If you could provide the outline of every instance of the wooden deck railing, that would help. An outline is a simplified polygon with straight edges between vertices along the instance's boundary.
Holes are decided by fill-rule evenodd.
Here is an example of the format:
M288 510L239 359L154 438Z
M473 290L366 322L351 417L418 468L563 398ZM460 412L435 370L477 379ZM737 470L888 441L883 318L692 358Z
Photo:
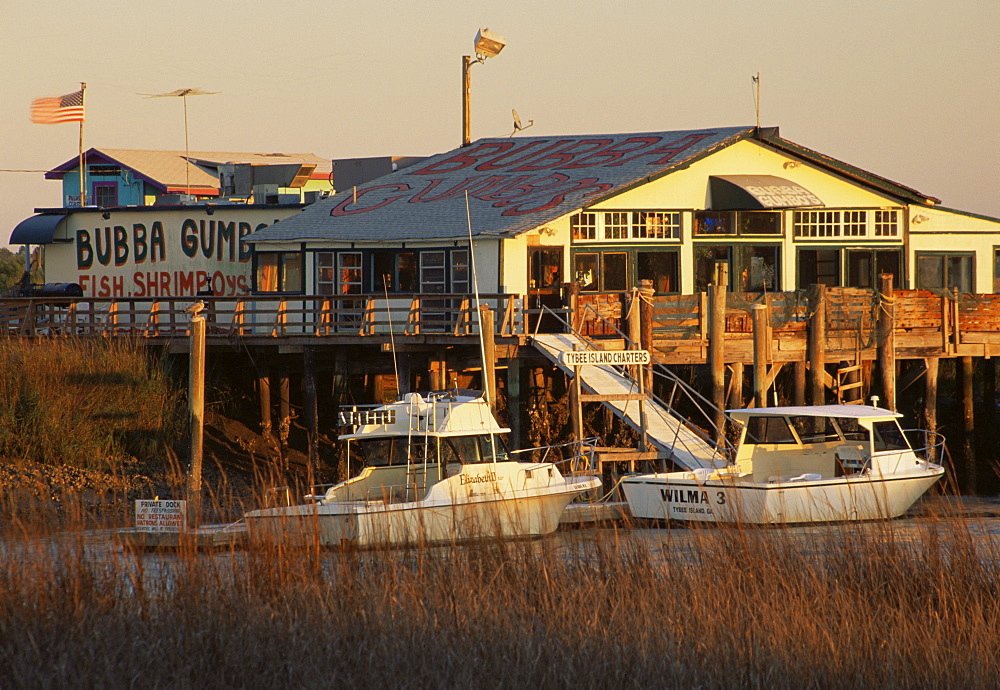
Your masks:
M346 296L331 295L228 298L205 298L209 336L255 337L420 335L465 336L479 332L475 297L467 294L421 294L407 295L361 294ZM5 336L77 336L82 337L128 335L155 338L182 337L188 333L189 315L184 312L196 298L98 300L53 298L15 298L0 300L0 332ZM991 345L1000 349L1000 294L977 295L915 290L894 290L894 333L897 349L933 349L947 355L976 345L986 355ZM751 308L755 303L768 305L772 334L779 342L797 343L804 338L811 311L807 291L777 293L731 293L727 296L726 339L737 345L752 338ZM849 351L873 347L881 299L875 291L849 288L826 289L826 339L830 350ZM653 337L660 350L671 347L701 349L708 344L707 298L702 294L652 296ZM584 335L620 337L626 312L621 294L581 295L574 323ZM525 309L525 301L517 294L485 294L479 300L493 310L497 334L502 337L527 335L538 310Z
M323 295L309 296L222 298L204 298L206 306L202 313L208 323L208 336L258 336L271 337L351 335L355 336L436 334L457 336L477 334L479 324L474 295L422 294L395 296L357 294L348 297ZM198 298L91 300L85 299L17 298L0 301L0 332L6 336L75 336L82 337L130 335L144 337L176 337L188 335L190 316L186 311ZM480 294L480 302L492 309L497 333L504 337L523 332L521 301L516 294Z

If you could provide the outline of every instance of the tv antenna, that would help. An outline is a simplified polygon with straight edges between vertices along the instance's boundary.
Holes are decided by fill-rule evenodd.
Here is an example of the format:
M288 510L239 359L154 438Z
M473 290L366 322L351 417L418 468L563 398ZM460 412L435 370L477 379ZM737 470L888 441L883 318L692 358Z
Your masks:
M189 153L187 98L190 95L214 95L220 92L210 92L195 88L185 88L166 93L152 95L146 94L140 94L148 98L179 97L183 99L185 140L185 152L186 194L190 196L190 167L191 165Z
M513 123L514 129L509 137L513 137L517 132L530 127L534 124L533 120L529 120L529 123L526 125L522 125L519 115L516 109L512 109Z

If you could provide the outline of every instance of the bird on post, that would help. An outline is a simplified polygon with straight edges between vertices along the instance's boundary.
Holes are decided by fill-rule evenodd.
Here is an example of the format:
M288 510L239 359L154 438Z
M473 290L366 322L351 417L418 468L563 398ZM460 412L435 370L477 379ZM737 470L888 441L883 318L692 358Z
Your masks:
M200 316L200 312L205 309L206 305L203 300L199 300L188 307L184 312L191 314L192 318Z

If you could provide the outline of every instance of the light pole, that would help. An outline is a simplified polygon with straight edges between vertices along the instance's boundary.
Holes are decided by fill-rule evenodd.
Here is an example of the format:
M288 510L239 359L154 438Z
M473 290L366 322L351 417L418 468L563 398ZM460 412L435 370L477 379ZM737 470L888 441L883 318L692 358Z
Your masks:
M478 31L474 44L475 61L468 55L462 57L462 77L463 133L462 146L468 146L471 141L471 92L470 69L473 64L483 63L486 59L498 55L506 44L506 39L486 28Z

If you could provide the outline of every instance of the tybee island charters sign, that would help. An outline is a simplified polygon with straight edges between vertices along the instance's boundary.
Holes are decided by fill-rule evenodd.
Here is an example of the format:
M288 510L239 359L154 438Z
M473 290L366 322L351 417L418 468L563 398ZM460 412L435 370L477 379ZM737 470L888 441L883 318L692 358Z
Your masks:
M567 366L602 365L648 365L650 361L650 353L646 350L606 351L595 350L586 351L569 351L561 353L561 362Z

